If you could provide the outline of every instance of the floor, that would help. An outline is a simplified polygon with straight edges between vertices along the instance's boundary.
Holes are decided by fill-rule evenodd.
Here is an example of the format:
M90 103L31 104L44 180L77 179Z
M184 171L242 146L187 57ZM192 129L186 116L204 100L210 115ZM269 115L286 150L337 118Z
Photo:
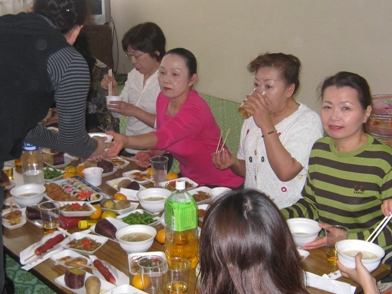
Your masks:
M22 269L21 268L20 264L10 257L11 256L6 255L6 272L8 277L14 281L15 287L15 294L37 294L35 293L44 294L55 294L55 292L44 284L31 273Z

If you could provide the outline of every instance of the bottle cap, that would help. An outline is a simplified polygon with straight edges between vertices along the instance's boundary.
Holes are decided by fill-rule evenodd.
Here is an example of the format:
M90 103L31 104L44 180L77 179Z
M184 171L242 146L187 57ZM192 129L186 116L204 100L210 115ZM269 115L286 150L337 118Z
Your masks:
M39 150L39 147L26 142L24 142L23 145L23 150L26 151L34 151Z
M176 183L176 190L184 190L185 188L185 181L183 180L177 180Z

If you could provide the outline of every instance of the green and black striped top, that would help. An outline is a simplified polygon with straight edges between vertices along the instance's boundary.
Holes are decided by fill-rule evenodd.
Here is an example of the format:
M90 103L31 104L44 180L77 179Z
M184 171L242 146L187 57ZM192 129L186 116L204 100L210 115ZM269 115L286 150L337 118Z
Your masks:
M392 197L392 148L368 135L368 141L358 149L351 152L339 152L334 146L332 138L326 137L320 139L313 145L309 161L309 167L306 184L302 192L303 198L292 206L281 210L285 218L303 217L314 219L323 223L347 226L350 230L349 239L366 239L384 217L381 211L382 201ZM389 223L375 241L387 251L392 250L392 223Z

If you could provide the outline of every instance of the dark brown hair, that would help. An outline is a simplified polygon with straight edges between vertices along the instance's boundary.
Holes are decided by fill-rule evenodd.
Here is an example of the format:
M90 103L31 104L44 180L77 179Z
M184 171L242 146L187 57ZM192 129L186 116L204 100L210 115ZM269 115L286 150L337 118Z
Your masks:
M255 58L248 66L248 70L253 73L256 73L259 68L267 67L271 67L279 71L282 77L285 81L287 85L295 84L295 88L293 94L294 95L298 89L300 84L299 79L300 70L301 64L299 59L295 56L289 54L279 53L266 53Z
M357 98L361 105L363 110L372 105L372 101L370 88L365 78L355 73L342 71L334 75L326 78L320 87L320 97L322 98L326 89L327 88L333 86L338 87L336 88L349 87L355 89L357 92L358 96Z
M205 216L200 239L200 279L199 294L213 293L218 294L273 293L298 294L307 293L301 261L299 254L294 243L286 221L276 206L265 194L252 189L240 191L233 191L215 200L208 209Z

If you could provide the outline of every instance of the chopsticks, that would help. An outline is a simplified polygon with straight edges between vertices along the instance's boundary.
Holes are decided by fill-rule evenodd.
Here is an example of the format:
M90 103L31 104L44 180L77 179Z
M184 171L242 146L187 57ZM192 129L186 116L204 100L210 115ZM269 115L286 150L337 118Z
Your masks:
M223 141L221 149L219 150L220 144L222 139L222 135L220 135L220 136L217 147L215 153L218 153L218 150L219 152L223 151L224 146L229 134L231 129L229 128L227 131L226 135Z
M108 96L112 96L112 82L109 82L108 89ZM111 77L113 77L113 74L112 69L109 69L108 75Z
M386 225L388 224L392 217L392 213L391 212L389 216L385 216L384 218L379 224L369 237L366 240L366 242L368 242L372 243L378 236Z

